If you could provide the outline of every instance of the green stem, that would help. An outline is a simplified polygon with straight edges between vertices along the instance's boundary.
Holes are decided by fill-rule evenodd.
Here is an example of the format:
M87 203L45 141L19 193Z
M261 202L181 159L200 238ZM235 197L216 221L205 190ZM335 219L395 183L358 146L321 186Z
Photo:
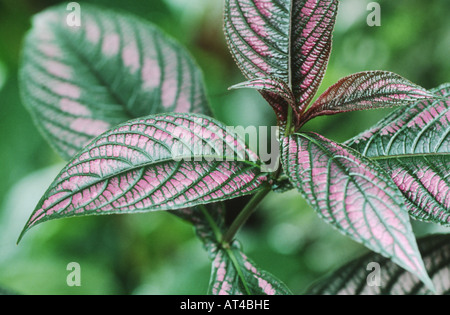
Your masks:
M253 197L246 205L233 222L230 227L226 232L222 239L222 244L227 247L229 245L240 228L247 220L256 209L257 205L263 200L270 191L270 186L264 186L263 189L253 196Z
M292 125L291 127L292 122L293 110L291 106L288 106L287 120L286 125L285 133L285 137L289 136L292 132L291 133Z
M222 234L219 228L209 213L205 205L199 205L198 207L202 212L211 228L217 241L219 242L221 240L222 236Z

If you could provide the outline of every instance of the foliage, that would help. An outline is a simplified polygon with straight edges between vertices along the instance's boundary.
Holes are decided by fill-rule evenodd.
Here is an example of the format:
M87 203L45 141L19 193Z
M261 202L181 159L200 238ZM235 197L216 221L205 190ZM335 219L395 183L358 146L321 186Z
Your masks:
M232 55L248 81L231 88L256 88L274 110L280 132L281 168L269 173L259 158L240 136L212 117L200 71L189 55L155 26L129 14L84 4L81 27L68 26L62 13L66 6L56 6L37 15L25 42L20 78L22 97L36 124L61 157L69 161L47 190L30 217L19 239L34 225L51 219L94 214L129 213L168 210L192 223L209 254L213 266L209 293L290 294L289 290L281 281L255 265L243 252L234 239L236 233L272 188L282 186L284 191L295 187L320 216L339 231L410 272L434 292L434 287L418 249L408 213L416 218L446 225L450 194L447 180L450 166L448 131L448 85L429 91L392 72L384 71L366 71L347 76L332 85L313 101L327 69L338 5L338 1L300 1L230 0L225 2L225 34ZM392 106L401 106L370 130L341 145L314 132L303 132L303 126L315 117ZM246 194L255 194L231 224L225 223L223 202Z

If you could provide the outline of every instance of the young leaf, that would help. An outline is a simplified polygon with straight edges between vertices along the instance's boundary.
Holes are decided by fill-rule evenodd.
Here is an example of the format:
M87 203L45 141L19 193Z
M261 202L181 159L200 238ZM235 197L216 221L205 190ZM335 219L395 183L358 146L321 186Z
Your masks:
M407 205L411 215L418 219L435 222L444 225L450 225L450 88L450 84L445 84L435 89L436 96L445 98L436 100L420 101L406 108L401 108L384 119L371 129L348 141L347 144L382 165L389 173L394 181L407 199Z
M305 114L306 117L303 119L303 123L315 117L323 115L330 115L352 111L391 107L399 105L404 105L419 100L427 98L433 98L433 94L421 87L392 72L380 71L370 71L353 74L342 79L325 91L310 108Z
M70 26L66 20L68 12L65 4L50 8L34 16L32 28L27 35L24 43L20 74L20 83L22 98L33 117L36 124L50 143L63 158L69 159L91 140L105 131L118 124L134 118L165 112L190 112L210 114L205 94L202 75L198 67L184 49L149 22L134 16L83 3L80 26Z
M52 219L95 214L132 213L159 210L177 209L224 200L252 193L257 190L266 179L260 168L261 164L257 156L246 147L244 141L235 134L227 131L225 126L209 117L191 114L166 114L137 119L120 125L95 139L74 157L55 179L48 189L32 214L21 235L30 228L38 223Z
M324 278L307 290L307 294L320 295L424 295L433 294L416 276L402 269L387 259L380 255L371 253L349 263L330 275ZM450 235L432 235L419 240L418 243L427 270L433 281L436 290L435 294L444 295L450 295ZM378 264L379 270L372 269L373 263Z
M285 82L292 91L295 101L290 104L273 92L261 91L262 95L266 98L275 110L280 123L285 123L287 118L287 108L292 105L297 118L314 96L323 78L331 50L332 33L337 13L338 0L227 0L225 4L225 34L231 52L242 72L248 80L259 78L274 77Z
M271 92L281 97L289 103L293 102L294 98L291 91L284 81L273 78L257 78L251 80L234 85L229 88L230 89L252 88L256 89L260 91L264 91Z
M254 263L235 246L228 249L221 249L218 253L213 262L209 293L216 295L288 295L292 294L286 285L272 275L256 267Z
M310 204L326 222L330 224L342 233L372 250L383 255L419 277L426 284L432 287L431 282L426 272L417 246L408 215L403 203L402 195L390 178L378 165L354 150L340 145L319 135L312 134L296 134L284 139L283 144L282 163L287 175Z

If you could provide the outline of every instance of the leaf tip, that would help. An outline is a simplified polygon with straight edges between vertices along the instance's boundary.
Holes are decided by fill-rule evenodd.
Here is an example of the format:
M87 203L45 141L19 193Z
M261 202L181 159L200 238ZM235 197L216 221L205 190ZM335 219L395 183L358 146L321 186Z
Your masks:
M228 90L234 90L246 88L250 87L248 85L247 87L247 82L240 82L242 83L235 84L229 87L228 86Z
M434 284L432 280L428 275L426 272L420 277L420 279L424 284L433 294L437 294L437 291Z
M43 217L39 217L36 219L35 215L36 210L35 210L27 221L20 234L16 242L16 245L19 245L20 242L28 230L29 230L34 226L39 223L42 222L41 219Z
M22 230L16 242L16 245L20 245L19 244L27 231L28 231L30 227L28 226L28 222Z

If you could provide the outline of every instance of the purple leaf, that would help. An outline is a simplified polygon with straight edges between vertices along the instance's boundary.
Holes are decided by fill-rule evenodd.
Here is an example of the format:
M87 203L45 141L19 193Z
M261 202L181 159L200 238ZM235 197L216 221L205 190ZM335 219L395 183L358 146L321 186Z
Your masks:
M381 254L417 276L428 286L433 287L427 274L417 247L408 214L403 203L402 195L390 178L378 165L354 150L340 145L317 134L296 134L284 139L283 144L282 163L287 175L309 203L323 219L342 233L363 244L371 250Z
M408 201L407 205L411 215L420 220L431 221L445 225L450 225L450 88L450 83L433 90L437 96L444 99L419 101L406 108L400 108L384 119L371 129L348 141L347 144L383 166L389 173Z
M293 0L291 20L291 40L292 50L290 54L292 58L291 63L292 78L291 83L294 94L301 112L305 110L316 93L324 76L331 51L332 40L332 36L338 8L338 0Z
M387 259L380 255L371 253L347 264L330 275L326 277L308 289L307 294L320 295L426 295L433 294L416 276L402 269ZM432 235L418 240L418 244L427 270L431 277L436 289L435 294L446 295L450 293L450 235ZM379 270L372 269L373 263L378 264ZM380 281L377 283L368 283L368 279L375 281Z
M229 249L221 249L218 253L213 262L210 284L209 293L216 295L287 295L292 294L285 284L270 274L259 268L243 253L234 245Z
M227 0L225 6L225 34L231 52L243 74L249 80L269 77L273 77L283 81L292 92L296 103L290 104L272 92L261 91L262 95L266 98L274 109L281 124L286 123L288 106L292 106L297 119L314 96L324 76L331 49L332 32L334 27L338 4L338 0Z
M345 77L329 88L319 97L305 114L303 119L303 123L317 116L334 114L352 111L382 108L404 105L423 99L435 97L432 93L394 73L383 71L371 71L367 72L361 72Z
M121 13L84 3L82 6L81 23L79 27L68 25L66 20L67 14L66 5L61 5L50 8L34 16L32 28L25 38L20 75L20 83L22 98L39 128L50 143L64 159L69 159L91 140L113 126L131 119L164 112L192 112L206 114L210 113L205 94L202 75L198 67L185 50L153 25L144 20L126 13Z
M255 192L267 178L260 170L261 163L257 156L247 148L243 140L233 133L228 132L225 126L209 117L191 114L166 114L133 120L120 125L98 137L76 155L54 180L32 214L21 235L27 230L38 223L52 219L96 214L131 213L159 210L177 209L229 199Z

